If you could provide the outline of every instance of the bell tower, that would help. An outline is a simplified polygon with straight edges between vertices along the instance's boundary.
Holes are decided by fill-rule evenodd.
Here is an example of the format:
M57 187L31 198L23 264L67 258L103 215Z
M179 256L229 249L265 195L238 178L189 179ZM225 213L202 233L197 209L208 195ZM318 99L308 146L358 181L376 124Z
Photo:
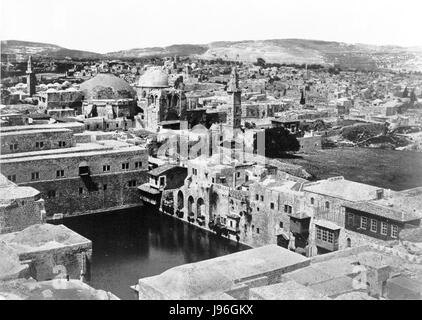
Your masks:
M27 72L26 70L27 78L27 88L29 96L33 96L35 94L36 88L36 75L33 69L32 60L32 56L29 56L28 62L27 65Z
M241 125L241 90L239 86L239 83L237 71L235 67L233 67L231 74L230 80L228 84L227 91L230 97L229 102L229 109L228 107L226 126L232 129L240 129Z

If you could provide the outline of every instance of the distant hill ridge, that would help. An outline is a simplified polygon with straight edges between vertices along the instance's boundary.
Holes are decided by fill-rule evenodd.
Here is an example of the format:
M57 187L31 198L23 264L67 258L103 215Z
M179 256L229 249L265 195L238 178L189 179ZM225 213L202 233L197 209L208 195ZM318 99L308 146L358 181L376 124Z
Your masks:
M395 60L404 65L417 65L422 66L422 50L418 48L409 48L390 45L382 46L363 44L349 44L341 42L316 40L296 39L271 39L267 40L217 41L206 44L179 44L163 47L135 48L102 54L78 50L67 49L51 44L13 40L1 41L1 53L11 54L30 55L58 58L70 57L79 59L88 58L110 58L115 59L175 56L188 56L209 59L235 60L249 62L255 62L257 58L261 58L270 63L323 64L336 64L340 66L361 69L374 69L380 67L385 67L382 60Z

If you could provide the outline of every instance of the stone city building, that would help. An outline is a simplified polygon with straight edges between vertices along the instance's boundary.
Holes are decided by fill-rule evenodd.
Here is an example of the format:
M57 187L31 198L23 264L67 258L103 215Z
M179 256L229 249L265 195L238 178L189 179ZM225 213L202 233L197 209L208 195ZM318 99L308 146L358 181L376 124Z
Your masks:
M8 151L0 156L1 173L19 186L33 187L39 191L44 199L48 218L76 215L124 208L140 204L137 186L146 181L148 166L148 150L144 147L134 145L114 140L96 140L97 136L83 133L84 124L64 123L65 124L31 126L1 127L2 143L2 150Z

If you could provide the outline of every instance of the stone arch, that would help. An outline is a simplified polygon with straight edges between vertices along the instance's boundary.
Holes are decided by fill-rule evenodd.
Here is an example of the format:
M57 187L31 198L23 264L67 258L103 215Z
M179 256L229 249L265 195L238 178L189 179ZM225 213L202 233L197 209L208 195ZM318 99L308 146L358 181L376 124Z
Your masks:
M89 175L90 172L88 164L86 161L82 161L79 165L79 175Z
M182 191L180 189L177 194L177 209L179 210L183 210L184 206L184 196Z
M188 201L188 217L194 216L193 207L194 209L194 198L191 196L189 196Z
M205 204L203 199L202 198L198 198L197 203L197 217L202 216L206 215L205 214Z

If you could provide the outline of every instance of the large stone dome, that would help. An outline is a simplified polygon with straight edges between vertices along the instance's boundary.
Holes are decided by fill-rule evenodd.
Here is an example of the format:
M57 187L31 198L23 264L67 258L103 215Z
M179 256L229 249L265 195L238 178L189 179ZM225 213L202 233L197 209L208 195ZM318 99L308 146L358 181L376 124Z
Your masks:
M164 88L169 87L168 80L168 75L165 71L160 68L149 68L140 78L138 84L139 87L152 88Z
M107 99L133 99L136 95L135 91L127 82L122 79L117 77L110 73L101 73L90 79L84 82L80 85L80 89L83 93L86 100Z

